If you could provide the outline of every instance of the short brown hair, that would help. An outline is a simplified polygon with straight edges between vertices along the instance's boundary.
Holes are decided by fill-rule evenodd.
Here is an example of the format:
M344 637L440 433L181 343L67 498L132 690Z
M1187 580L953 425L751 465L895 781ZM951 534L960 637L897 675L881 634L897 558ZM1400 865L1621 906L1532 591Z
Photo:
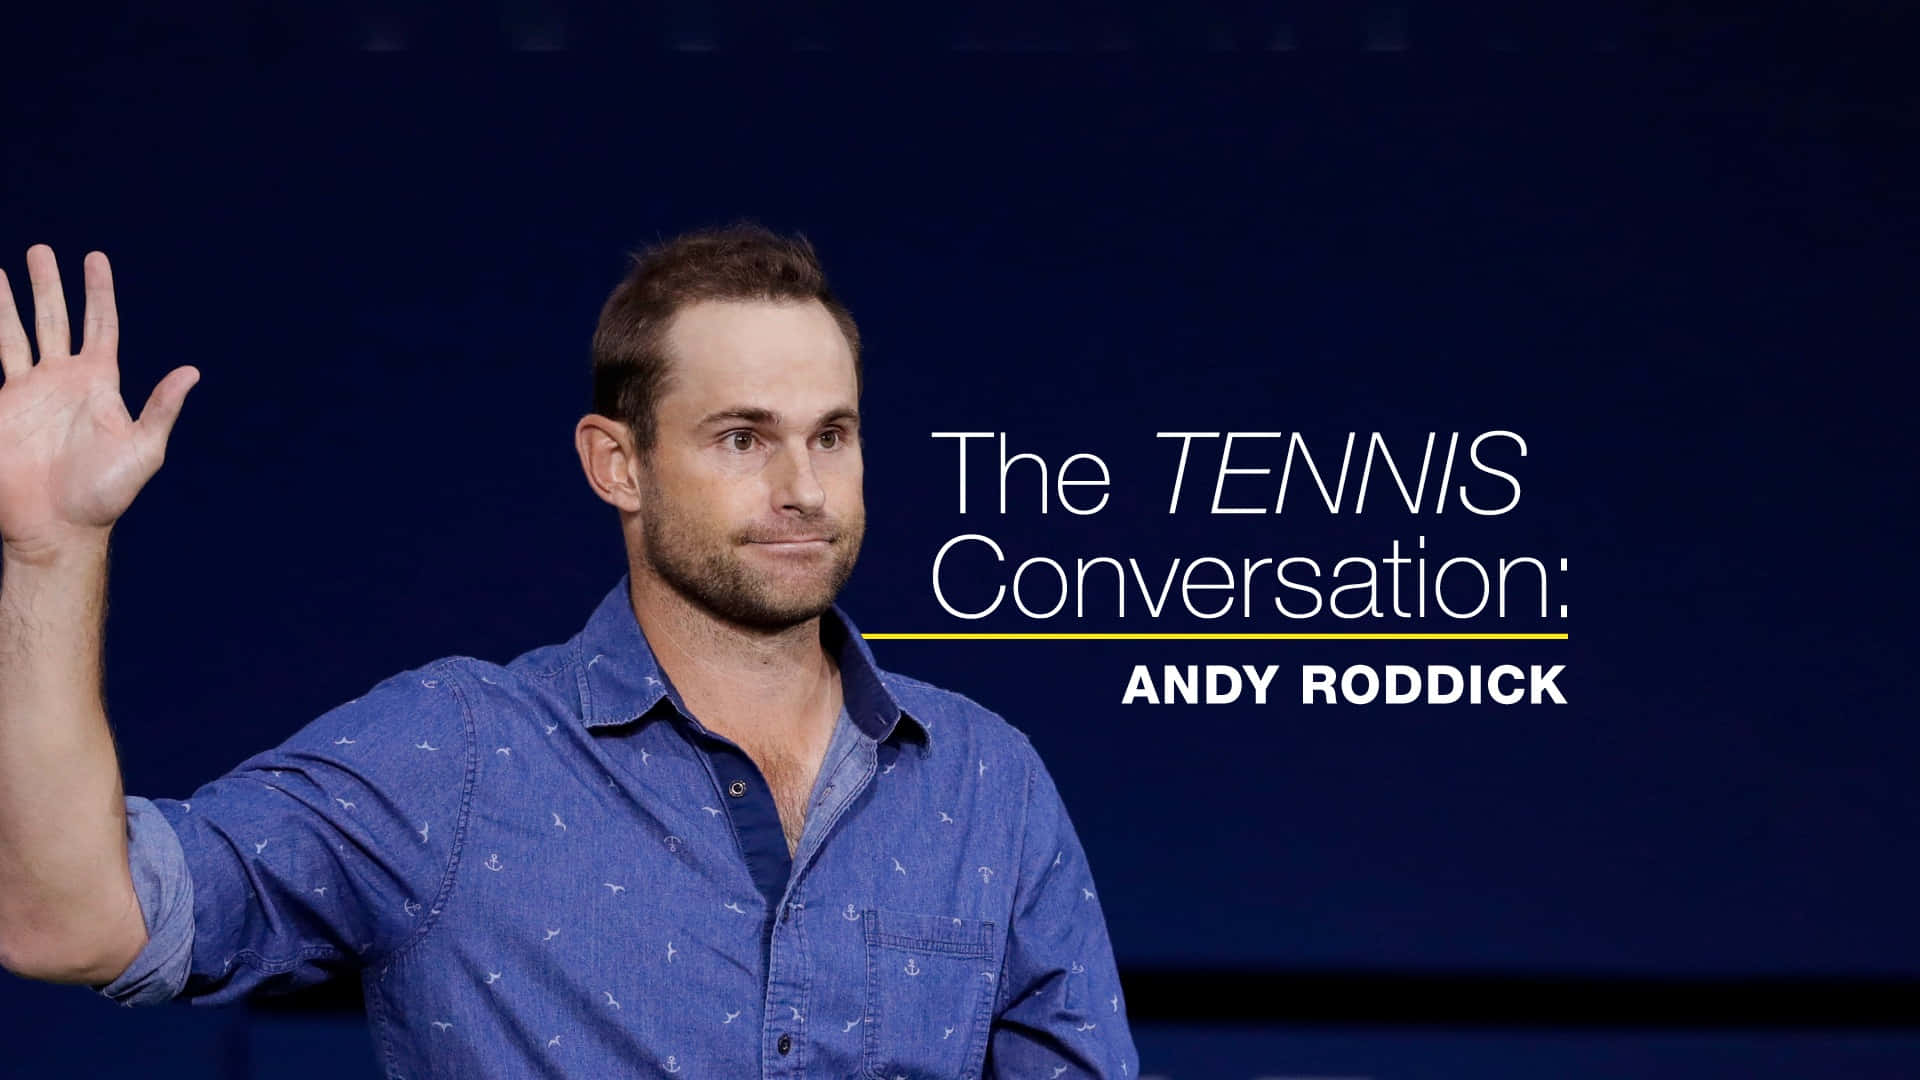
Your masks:
M670 374L664 332L680 308L701 301L819 301L836 320L851 349L858 396L861 383L860 337L849 311L831 291L813 247L803 235L783 236L750 221L697 230L631 253L632 268L604 303L591 344L593 376L591 412L625 421L634 435L636 452L650 451L657 438L655 411Z

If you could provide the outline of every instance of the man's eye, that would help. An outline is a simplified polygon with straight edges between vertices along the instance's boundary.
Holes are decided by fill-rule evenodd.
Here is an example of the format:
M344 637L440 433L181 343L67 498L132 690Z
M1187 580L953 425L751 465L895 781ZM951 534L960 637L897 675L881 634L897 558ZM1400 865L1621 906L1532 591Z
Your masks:
M727 436L729 446L735 450L746 451L752 448L752 440L756 437L750 432L738 431L731 433ZM746 444L742 445L741 440L747 440Z
M830 430L822 432L820 437L824 440L824 446L829 449L838 446L840 441L840 433L836 430Z

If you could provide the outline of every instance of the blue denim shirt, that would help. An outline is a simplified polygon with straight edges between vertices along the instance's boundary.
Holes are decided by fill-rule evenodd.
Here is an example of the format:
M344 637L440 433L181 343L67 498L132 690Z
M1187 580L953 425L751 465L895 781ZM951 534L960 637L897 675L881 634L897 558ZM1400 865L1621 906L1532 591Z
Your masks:
M802 838L790 858L770 789L750 757L691 716L639 631L624 575L572 640L531 650L503 666L457 655L390 677L181 800L127 797L130 859L151 940L128 970L98 991L128 1005L183 999L214 1005L355 973L362 981L377 1057L389 1078L570 1077L1131 1077L1139 1072L1108 932L1085 854L1051 777L1025 734L967 697L878 668L862 636L838 606L822 618L823 640L838 656L846 701L813 789Z

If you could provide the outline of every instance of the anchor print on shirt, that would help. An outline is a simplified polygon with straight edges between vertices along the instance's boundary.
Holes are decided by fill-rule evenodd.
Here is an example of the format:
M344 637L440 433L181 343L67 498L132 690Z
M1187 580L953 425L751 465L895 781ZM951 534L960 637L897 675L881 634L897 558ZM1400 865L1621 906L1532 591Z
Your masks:
M680 1068L674 1055L669 1055L662 1067L664 1071L671 1074L680 1072Z
M503 865L499 862L499 857L497 853L490 853L489 857L482 865L487 869L491 871L497 872L503 869Z
M416 915L420 911L422 904L409 899L403 901L403 912L410 918Z
M982 880L983 884L990 884L990 881L995 871L990 867L983 865L976 868Z
M861 917L854 904L848 903L842 913L844 919L851 921L859 921Z

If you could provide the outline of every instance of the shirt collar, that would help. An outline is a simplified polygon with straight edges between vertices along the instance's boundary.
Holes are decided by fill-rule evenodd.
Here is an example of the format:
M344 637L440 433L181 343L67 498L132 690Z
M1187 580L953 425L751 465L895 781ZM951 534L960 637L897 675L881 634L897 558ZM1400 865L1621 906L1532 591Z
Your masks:
M600 602L575 640L575 661L583 675L583 722L589 729L632 722L646 716L666 698L682 716L690 716L678 693L660 668L631 607L629 574L624 574ZM887 740L904 719L918 734L922 755L930 752L931 730L923 721L906 712L887 685L866 641L837 602L820 618L822 640L838 659L846 710L859 731L879 743Z

